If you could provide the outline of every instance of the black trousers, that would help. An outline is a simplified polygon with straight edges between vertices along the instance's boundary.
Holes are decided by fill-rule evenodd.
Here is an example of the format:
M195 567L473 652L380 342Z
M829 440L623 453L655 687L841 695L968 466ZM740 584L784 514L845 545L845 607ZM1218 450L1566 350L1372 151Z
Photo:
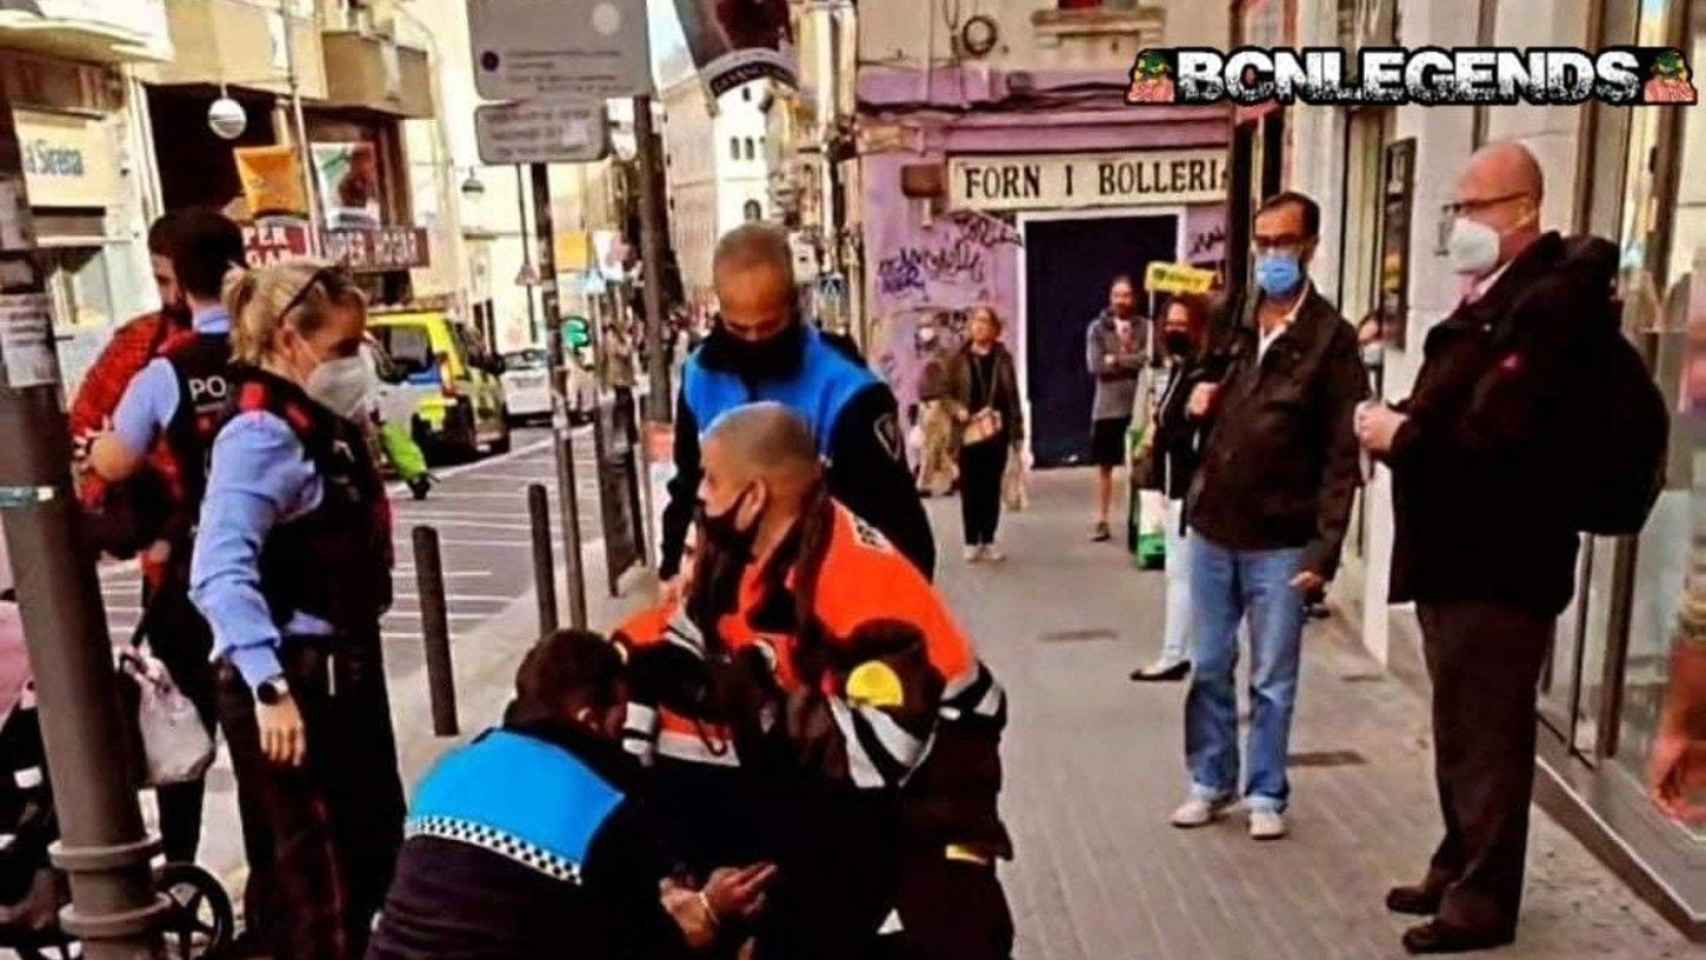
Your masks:
M1002 501L1002 483L1009 453L1009 445L1004 435L999 435L981 443L962 447L959 457L964 541L969 547L994 543L999 524Z
M268 927L278 960L355 960L364 956L373 918L384 902L401 844L405 805L377 630L371 638L324 648L288 638L279 654L305 727L308 757L302 768L275 767L261 751L255 701L247 684L229 661L219 664L219 704L238 781L253 788L265 810L273 841L272 860L277 883L276 911Z
M1535 767L1537 682L1554 638L1555 620L1511 605L1485 602L1418 603L1426 663L1432 681L1436 771L1445 835L1431 862L1423 887L1443 897L1439 920L1460 929L1507 934L1515 930L1521 902Z

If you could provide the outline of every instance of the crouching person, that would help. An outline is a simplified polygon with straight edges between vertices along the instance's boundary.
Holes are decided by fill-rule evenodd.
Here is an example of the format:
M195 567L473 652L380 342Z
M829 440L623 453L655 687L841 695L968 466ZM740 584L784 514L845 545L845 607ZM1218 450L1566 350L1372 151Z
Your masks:
M563 630L532 648L518 671L515 697L501 725L440 760L415 791L397 869L367 960L518 960L548 956L669 958L716 945L721 930L757 916L776 868L766 865L715 871L701 890L677 880L676 861L663 846L664 831L635 797L637 769L614 742L622 725L626 698L623 664L618 649L593 634Z

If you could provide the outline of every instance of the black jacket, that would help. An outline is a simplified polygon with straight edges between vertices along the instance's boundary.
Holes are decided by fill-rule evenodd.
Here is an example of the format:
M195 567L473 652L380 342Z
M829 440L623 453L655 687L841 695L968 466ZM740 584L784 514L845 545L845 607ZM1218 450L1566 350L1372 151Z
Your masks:
M896 399L890 389L879 380L855 397L837 418L829 446L831 463L827 475L829 493L878 529L929 578L933 578L935 555L933 535L906 458ZM685 398L685 388L677 402L674 454L676 476L668 483L669 501L664 511L659 574L667 580L679 572L687 532L693 521L702 473L700 438L702 429ZM847 338L824 333L824 339L860 363L865 361Z
M1160 491L1170 500L1185 499L1199 465L1204 436L1203 425L1190 419L1186 412L1190 395L1198 385L1218 382L1225 375L1226 358L1218 353L1202 357L1190 357L1177 362L1170 368L1168 380L1157 408L1153 454L1148 461L1148 471L1141 488Z
M1591 455L1592 438L1579 436L1566 414L1568 393L1582 382L1572 371L1572 351L1591 323L1609 322L1606 312L1587 309L1586 290L1607 284L1618 263L1616 248L1597 238L1567 241L1552 231L1519 255L1480 300L1460 307L1430 331L1425 341L1424 361L1409 399L1395 406L1409 416L1386 459L1394 472L1395 539L1391 575L1391 602L1473 600L1511 603L1548 617L1560 614L1572 596L1578 537L1567 517L1558 478L1574 458Z
M1353 428L1355 407L1370 394L1353 328L1312 288L1289 328L1280 334L1260 361L1254 311L1230 333L1229 362L1187 505L1190 527L1226 548L1248 550L1304 547L1303 568L1330 579L1336 571L1351 507L1360 480L1358 447Z
M956 353L950 362L946 373L947 395L968 413L975 413L984 405L991 406L1001 414L1008 443L1017 444L1024 439L1024 424L1015 363L1011 353L1003 344L996 342L991 353L994 363L994 383L992 387L977 383L972 371L973 358L969 344ZM983 403L985 390L989 392L987 405Z

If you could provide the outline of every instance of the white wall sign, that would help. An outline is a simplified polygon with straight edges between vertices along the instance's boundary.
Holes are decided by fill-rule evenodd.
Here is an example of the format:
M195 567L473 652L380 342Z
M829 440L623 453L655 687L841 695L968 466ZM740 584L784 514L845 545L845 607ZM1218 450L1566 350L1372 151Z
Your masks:
M558 95L616 98L650 93L652 85L646 4L626 0L466 0L477 92L489 100L519 100Z
M0 295L0 360L3 364L7 387L17 389L58 382L58 367L54 349L51 298L45 294Z
M1146 151L1125 153L959 156L949 159L949 196L952 207L991 210L1006 210L1141 205L1171 205L1224 200L1229 168L1226 150L1213 148L1176 151Z
M493 165L566 162L596 162L606 155L609 143L607 114L602 100L563 100L480 106L475 113L478 152L482 163Z

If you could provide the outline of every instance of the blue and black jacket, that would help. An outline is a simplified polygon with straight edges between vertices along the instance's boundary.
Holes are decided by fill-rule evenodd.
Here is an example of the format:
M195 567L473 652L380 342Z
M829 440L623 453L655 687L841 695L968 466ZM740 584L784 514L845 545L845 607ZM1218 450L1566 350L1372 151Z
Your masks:
M805 417L828 464L828 492L882 533L928 577L933 577L935 554L933 536L906 459L895 396L865 363L852 342L802 323L783 335L798 342L799 361L781 375L756 376L733 368L716 350L717 333L689 357L684 367L677 413L674 458L676 469L664 515L660 573L667 579L678 573L686 535L692 522L702 473L700 437L721 415L737 406L762 401L780 402Z
M442 758L416 789L405 825L406 838L367 960L520 960L545 956L665 958L690 955L679 928L659 903L659 883L676 871L660 840L666 831L633 796L633 774L617 747L571 731L495 728Z

